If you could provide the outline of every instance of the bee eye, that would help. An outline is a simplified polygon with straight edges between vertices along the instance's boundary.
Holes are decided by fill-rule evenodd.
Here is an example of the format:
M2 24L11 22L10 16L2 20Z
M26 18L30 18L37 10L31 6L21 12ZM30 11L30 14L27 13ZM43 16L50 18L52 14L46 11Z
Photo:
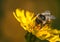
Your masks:
M42 19L43 20L45 20L46 19L44 15L39 15L38 17Z

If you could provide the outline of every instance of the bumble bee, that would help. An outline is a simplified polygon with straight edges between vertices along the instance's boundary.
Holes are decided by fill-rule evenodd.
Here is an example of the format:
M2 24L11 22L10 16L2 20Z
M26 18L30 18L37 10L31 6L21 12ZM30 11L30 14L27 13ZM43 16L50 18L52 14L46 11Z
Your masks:
M37 24L41 24L44 25L48 23L53 19L55 19L55 16L51 15L50 11L46 10L48 11L46 11L42 13L37 14L37 16L36 20Z

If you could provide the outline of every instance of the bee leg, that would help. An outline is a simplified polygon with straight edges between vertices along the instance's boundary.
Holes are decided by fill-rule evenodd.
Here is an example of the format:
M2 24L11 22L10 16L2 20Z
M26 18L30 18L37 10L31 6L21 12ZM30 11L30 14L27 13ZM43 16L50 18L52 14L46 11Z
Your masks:
M49 22L48 24L48 29L49 27Z
M41 22L41 27L40 30L43 26L43 25Z

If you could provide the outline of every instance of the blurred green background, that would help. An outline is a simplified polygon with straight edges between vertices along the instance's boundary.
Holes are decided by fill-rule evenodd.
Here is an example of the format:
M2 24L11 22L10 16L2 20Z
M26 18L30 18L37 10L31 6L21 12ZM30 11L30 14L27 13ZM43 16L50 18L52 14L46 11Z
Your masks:
M60 27L60 0L0 0L0 42L25 42L25 38L24 37L26 32L19 24L19 23L15 18L12 13L14 11L15 11L16 8L20 8L23 9L28 10L35 13L39 13L43 12L47 10L51 11L51 13L57 18L53 21L52 26L55 28L53 29L58 29L59 31Z

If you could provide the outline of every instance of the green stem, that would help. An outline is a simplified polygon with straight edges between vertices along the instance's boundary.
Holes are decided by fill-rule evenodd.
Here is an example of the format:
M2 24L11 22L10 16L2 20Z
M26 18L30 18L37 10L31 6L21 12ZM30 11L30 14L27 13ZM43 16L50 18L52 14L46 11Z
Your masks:
M27 32L25 36L26 42L50 42L46 40L41 40L31 33Z

